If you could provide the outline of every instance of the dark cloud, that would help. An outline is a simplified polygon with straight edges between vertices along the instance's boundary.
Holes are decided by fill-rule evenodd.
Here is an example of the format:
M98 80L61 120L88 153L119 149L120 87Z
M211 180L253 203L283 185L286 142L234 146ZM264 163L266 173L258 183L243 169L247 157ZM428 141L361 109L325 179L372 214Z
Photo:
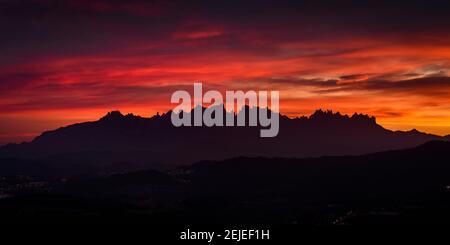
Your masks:
M278 78L259 78L254 80L254 82L259 84L264 83L266 83L271 86L275 87L279 87L286 88L286 86L291 87L303 87L308 86L306 87L327 88L333 88L337 86L338 80L328 79L330 80L318 79L310 79L290 77L280 77Z
M31 85L35 82L43 77L43 74L39 73L23 71L20 71L16 72L8 72L0 73L0 94L3 94L8 92L13 92L18 89L24 88L29 85Z
M208 41L208 45L204 49L230 48L248 50L256 48L258 53L270 49L275 44L295 41L330 40L347 36L365 36L389 35L412 42L416 39L426 38L429 42L441 42L440 35L448 35L450 20L448 1L410 1L406 4L402 2L382 1L265 1L252 2L232 1L201 1L193 3L182 1L60 1L41 0L37 1L1 1L0 6L0 29L3 34L0 39L0 65L44 56L84 55L96 53L106 53L125 47L147 44L164 44L166 52L186 50L179 41L173 40L173 36L201 37L215 32L216 39Z
M179 90L184 90L192 92L193 88L192 85L175 84L159 86L120 85L111 85L93 82L85 82L83 83L66 84L54 83L49 83L36 86L25 92L30 96L23 96L20 101L5 103L0 103L0 110L3 112L12 112L32 110L46 108L47 110L58 109L91 108L116 106L125 105L139 105L157 103L161 101L170 101L170 97L173 92ZM42 95L38 97L31 96L34 92Z
M327 89L322 89L318 91L321 93L332 93L350 91L358 91L379 92L393 94L401 93L413 95L423 95L433 97L450 96L450 77L429 76L431 77L423 77L419 78L395 81L386 80L370 79L368 80L350 83L339 83L335 86Z
M372 75L374 74L352 74L348 75L340 76L340 79L343 80L352 80L367 79L367 77Z

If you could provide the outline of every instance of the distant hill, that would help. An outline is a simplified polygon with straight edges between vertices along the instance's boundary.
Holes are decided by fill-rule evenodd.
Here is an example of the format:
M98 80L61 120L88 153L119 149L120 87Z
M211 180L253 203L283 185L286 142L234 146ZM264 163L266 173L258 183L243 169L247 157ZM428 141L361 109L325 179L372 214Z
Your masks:
M243 224L268 223L332 224L357 224L361 223L378 224L423 224L450 223L450 141L432 141L413 148L375 153L358 156L340 156L296 159L288 158L241 157L218 161L202 161L189 166L178 167L166 172L149 170L84 178L70 178L65 182L50 180L48 192L44 194L22 194L0 201L0 213L4 219L16 222L22 220L41 221L43 216L47 220L65 221L102 222L106 220L162 224L169 223L191 224L196 223Z
M93 164L106 168L113 167L135 169L151 167L158 168L191 163L202 160L217 160L241 156L253 157L257 156L272 157L315 157L327 155L356 155L374 152L413 147L432 140L444 140L445 138L413 130L405 132L388 130L377 124L375 118L363 114L343 115L329 111L318 110L308 117L290 118L280 115L280 127L279 136L272 138L259 138L260 127L174 127L170 120L171 112L146 118L131 114L123 115L118 111L112 111L97 121L80 123L45 132L28 143L6 145L0 148L0 158L38 159L47 163L74 165L81 164ZM245 108L239 113L246 113L257 108Z
M363 195L376 192L381 195L392 193L401 193L406 196L410 191L415 192L429 188L450 188L450 157L450 142L444 141L431 141L422 145L408 149L387 151L356 156L337 156L299 159L291 158L254 158L242 157L218 161L203 161L190 166L182 167L181 176L185 175L192 183L214 189L222 187L223 191L236 192L237 188L242 190L247 189L252 191L257 188L270 190L274 186L280 186L298 192L310 192L324 197L340 195L344 192L357 192Z
M280 222L321 223L339 223L343 224L354 223L449 223L450 213L450 142L434 141L409 149L383 152L358 156L346 156L297 159L275 158L249 158L243 157L219 161L206 161L185 167L179 174L180 178L185 178L187 183L191 183L194 190L190 200L187 213L198 219L203 214L194 207L200 206L202 211L209 210L221 210L217 222L255 222L259 220ZM205 200L214 200L205 204Z

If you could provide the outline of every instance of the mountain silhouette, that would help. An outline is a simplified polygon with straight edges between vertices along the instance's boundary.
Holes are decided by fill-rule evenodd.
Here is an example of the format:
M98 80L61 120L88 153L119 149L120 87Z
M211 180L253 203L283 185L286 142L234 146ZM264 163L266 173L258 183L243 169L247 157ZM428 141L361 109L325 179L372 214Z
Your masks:
M38 160L46 163L63 164L69 166L82 165L98 166L105 169L123 169L162 168L191 163L202 160L218 160L241 156L254 157L258 156L269 157L316 157L328 155L357 155L381 151L413 147L432 140L445 140L445 137L423 133L416 130L406 131L391 131L377 124L374 117L356 113L350 116L323 110L318 110L308 117L289 118L280 114L280 129L277 137L269 138L259 138L260 127L174 127L171 122L171 111L146 118L130 114L124 115L118 111L111 111L97 121L79 123L43 133L30 142L18 144L10 144L0 148L0 158ZM238 114L258 109L245 106Z

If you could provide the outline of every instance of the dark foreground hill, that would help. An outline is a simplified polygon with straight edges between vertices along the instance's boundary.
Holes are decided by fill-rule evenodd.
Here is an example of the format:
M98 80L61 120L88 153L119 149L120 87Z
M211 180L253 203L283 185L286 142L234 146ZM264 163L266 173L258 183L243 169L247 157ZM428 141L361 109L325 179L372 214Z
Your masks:
M252 157L315 157L327 155L356 155L374 152L413 147L432 140L444 140L444 137L422 133L415 130L405 132L388 130L377 124L375 118L360 114L350 116L319 110L310 116L293 119L280 115L280 128L278 136L273 138L259 138L260 127L175 127L171 124L170 113L146 118L130 114L124 115L117 111L111 112L98 121L81 123L45 132L28 143L10 144L0 148L1 167L6 171L12 171L10 162L15 166L30 165L39 166L38 170L49 168L48 172L55 173L62 171L77 174L95 171L105 172L154 168L167 168L203 160L219 160L241 156ZM247 106L241 113L250 110Z
M32 183L41 183L43 187L29 187L29 193L22 191L0 201L0 211L3 221L64 222L132 222L159 223L303 223L310 224L409 223L450 223L450 142L434 141L414 148L356 156L325 157L298 159L276 158L252 158L242 157L221 161L206 161L164 172L149 170L98 177L62 180L56 179L22 181L22 186L28 186ZM17 186L20 180L10 180L11 185Z

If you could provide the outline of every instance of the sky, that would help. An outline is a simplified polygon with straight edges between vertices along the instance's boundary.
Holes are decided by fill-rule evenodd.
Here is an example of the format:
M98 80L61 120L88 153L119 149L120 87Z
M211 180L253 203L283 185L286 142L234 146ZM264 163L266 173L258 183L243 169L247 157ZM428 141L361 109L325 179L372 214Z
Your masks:
M147 117L173 109L169 96L178 89L192 90L193 82L202 82L205 90L280 90L280 112L291 117L308 115L320 108L351 114L357 112L376 116L378 123L392 130L417 130L440 135L450 135L450 3L446 1L413 1L393 3L389 1L247 1L198 1L189 4L184 1L94 1L71 0L66 1L32 0L28 1L0 0L0 144L29 140L43 131L78 122L95 120L114 109Z

